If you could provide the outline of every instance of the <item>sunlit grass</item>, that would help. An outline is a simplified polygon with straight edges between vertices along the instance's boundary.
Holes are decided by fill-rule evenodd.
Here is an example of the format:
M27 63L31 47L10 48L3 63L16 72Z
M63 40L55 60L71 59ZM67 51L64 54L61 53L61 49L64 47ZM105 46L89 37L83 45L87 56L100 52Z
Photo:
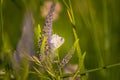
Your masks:
M0 38L1 36L0 45L1 50L0 53L0 80L64 80L69 79L74 80L79 77L79 80L109 80L107 79L115 80L119 80L120 78L118 74L119 74L120 59L119 58L119 46L116 44L119 44L119 39L117 38L119 35L119 32L116 31L117 28L119 31L119 11L117 11L118 6L117 2L120 2L116 0L115 1L109 0L111 1L104 0L100 1L100 0L97 2L93 0L76 0L76 2L75 2L71 0L60 0L62 6L63 12L59 14L61 15L59 21L59 18L54 21L56 23L64 22L63 24L59 25L53 25L54 30L53 31L57 36L58 37L62 39L62 37L58 36L57 32L58 30L59 35L63 34L62 35L65 40L64 44L58 49L54 51L54 55L50 55L46 56L45 53L46 42L48 39L48 37L41 37L44 33L43 29L44 29L42 22L45 22L41 20L40 21L41 17L39 11L40 7L44 1L40 0L35 2L30 0L29 4L27 1L22 1L24 4L26 10L30 10L32 12L33 10L33 20L32 18L34 29L34 54L32 55L28 55L31 53L27 53L27 48L22 50L24 50L25 51L21 51L20 55L21 61L15 59L15 53L17 53L17 47L13 45L11 37L8 32L11 27L12 26L7 25L8 20L9 22L10 15L6 15L5 10L7 8L5 8L7 1L1 0L0 11ZM75 65L73 64L77 65L77 69L73 71L71 72L73 73L65 73L65 69L69 67L66 66ZM14 3L14 6L19 4L19 1L11 0L12 6ZM13 31L17 29L19 28L16 28L22 25L14 26L15 23L11 23L14 27ZM66 30L65 27L70 28L65 32L60 32ZM53 2L57 2L59 0L53 0ZM116 33L118 35L114 36L112 36ZM70 30L73 33L69 34ZM18 34L20 33L15 33L13 32L13 34ZM63 15L64 12L64 18L62 19ZM24 46L24 43L22 43L22 46ZM112 74L113 72L115 73L116 71L116 74ZM54 28L54 27L58 27L59 28ZM42 42L39 41L42 39ZM15 15L15 11L13 14ZM16 21L18 21L17 19L16 17ZM18 40L21 40L22 36L21 38ZM71 37L73 38L71 41ZM30 41L26 41L26 43L28 42ZM68 43L70 42L74 42L72 43ZM13 38L16 39L16 37ZM77 61L75 59L76 57ZM5 27L8 26L10 27ZM21 32L22 33L25 31ZM72 44L71 46L69 45Z

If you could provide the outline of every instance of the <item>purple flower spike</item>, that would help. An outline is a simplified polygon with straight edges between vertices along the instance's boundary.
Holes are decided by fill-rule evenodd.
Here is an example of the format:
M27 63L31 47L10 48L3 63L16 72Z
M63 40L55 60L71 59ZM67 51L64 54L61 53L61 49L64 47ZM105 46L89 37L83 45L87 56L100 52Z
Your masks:
M55 7L55 3L53 3L50 9L46 18L45 27L44 25L43 31L43 35L41 36L45 37L49 37L48 38L46 42L45 49L45 54L47 55L51 52L52 46L53 44L50 42L52 38L52 28L53 18L53 14Z

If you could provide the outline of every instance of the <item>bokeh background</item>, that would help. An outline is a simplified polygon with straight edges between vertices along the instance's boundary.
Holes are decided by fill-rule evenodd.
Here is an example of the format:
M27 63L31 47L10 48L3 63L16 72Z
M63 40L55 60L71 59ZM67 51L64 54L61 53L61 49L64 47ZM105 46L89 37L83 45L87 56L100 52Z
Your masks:
M87 71L88 70L113 64L120 63L120 8L120 1L118 0L71 0L75 19L76 23L76 28L78 36L80 40L80 45L82 52L86 51L86 55L84 64ZM4 65L6 65L6 63L9 63L9 59L6 55L13 55L13 53L17 46L21 37L22 36L26 13L32 13L32 25L30 26L35 26L33 27L27 27L29 28L33 28L37 26L39 23L41 27L41 29L44 25L45 19L45 15L47 12L48 7L49 9L50 0L1 0L0 7L0 15L1 13L0 20L0 70L4 69ZM74 41L74 38L72 30L72 26L70 22L69 18L67 14L66 8L62 0L59 0L59 2L55 18L53 24L53 33L56 33L65 38L65 42L60 48L60 52L61 58L68 52L72 45ZM88 73L88 80L120 80L120 66L116 66L111 68ZM77 59L75 54L70 62L73 64L77 64ZM31 39L35 36L30 36ZM65 1L68 2L67 0ZM33 32L28 32L31 33Z

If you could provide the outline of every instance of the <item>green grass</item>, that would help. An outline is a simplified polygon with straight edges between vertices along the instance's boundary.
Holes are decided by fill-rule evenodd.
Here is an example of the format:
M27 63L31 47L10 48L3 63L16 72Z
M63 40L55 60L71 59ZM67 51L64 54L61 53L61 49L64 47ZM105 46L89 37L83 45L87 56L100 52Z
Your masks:
M77 1L71 0L52 0L56 2L58 1L60 2L62 7L62 11L59 15L58 19L56 19L53 23L53 33L56 33L61 36L64 37L65 41L63 45L55 52L55 54L56 64L51 61L49 56L45 56L44 53L45 41L48 39L44 39L42 43L42 47L38 48L39 37L41 37L43 27L45 22L45 18L42 17L40 9L43 5L46 0L35 0L37 1L31 0L30 1L24 0L19 1L15 0L1 0L0 3L0 80L64 80L64 78L68 78L68 77L72 76L72 80L75 80L76 76L81 75L81 80L120 80L120 76L119 75L120 71L119 67L120 67L120 57L119 51L120 53L119 47L120 41L119 37L120 31L119 22L120 24L120 11L119 9L120 5L120 1L118 0L96 0L75 0ZM22 37L21 37L23 32L22 29L24 22L24 15L29 9L33 14L33 18L32 20L34 28L34 34L33 32L34 38L30 38L35 40L34 41L34 49L35 51L34 56L29 56L27 52L27 48L23 50L25 50L26 51L21 51L22 61L20 65L18 65L17 61L14 60L14 55L17 48L17 46ZM65 64L70 64L72 65L77 64L78 66L77 70L75 72L71 73L64 73L64 68L66 68ZM38 50L42 51L42 57L39 57L43 60L41 62L37 53ZM28 42L27 40L26 43ZM24 42L22 45L23 46Z

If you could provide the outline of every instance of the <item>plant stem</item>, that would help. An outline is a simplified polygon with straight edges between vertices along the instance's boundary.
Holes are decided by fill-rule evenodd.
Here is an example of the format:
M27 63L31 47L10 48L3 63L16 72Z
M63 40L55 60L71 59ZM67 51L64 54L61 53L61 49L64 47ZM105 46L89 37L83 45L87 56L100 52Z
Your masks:
M120 66L120 63L118 63L110 65L97 68L85 71L86 72L80 73L81 76L85 76L88 72L89 73L97 71L105 69L104 70L114 67L119 66ZM71 74L65 74L62 76L60 77L64 78L73 76L75 73Z
M1 0L1 38L3 42L3 0Z

